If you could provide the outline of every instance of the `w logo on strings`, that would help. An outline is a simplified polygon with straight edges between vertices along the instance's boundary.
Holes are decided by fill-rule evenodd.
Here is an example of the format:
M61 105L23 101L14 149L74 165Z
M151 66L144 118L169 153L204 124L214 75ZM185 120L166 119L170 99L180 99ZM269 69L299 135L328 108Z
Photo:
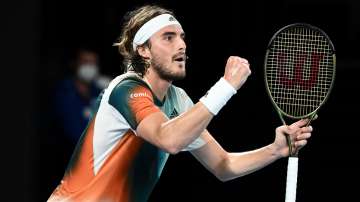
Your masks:
M278 74L279 82L283 85L288 88L293 88L298 86L304 90L308 90L312 88L317 82L317 77L318 79L320 61L322 60L324 55L319 53L314 53L310 54L304 53L300 54L292 61L287 60L285 53L279 53L277 60L279 70ZM304 69L307 60L310 64L310 68ZM304 79L304 73L310 76L306 79Z

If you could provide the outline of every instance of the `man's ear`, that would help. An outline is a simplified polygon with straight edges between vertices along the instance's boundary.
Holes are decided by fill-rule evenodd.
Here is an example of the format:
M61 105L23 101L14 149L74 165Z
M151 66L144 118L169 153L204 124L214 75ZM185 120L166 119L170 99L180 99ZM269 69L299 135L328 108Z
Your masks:
M146 59L151 59L151 53L149 47L145 45L137 47L138 54L142 57Z

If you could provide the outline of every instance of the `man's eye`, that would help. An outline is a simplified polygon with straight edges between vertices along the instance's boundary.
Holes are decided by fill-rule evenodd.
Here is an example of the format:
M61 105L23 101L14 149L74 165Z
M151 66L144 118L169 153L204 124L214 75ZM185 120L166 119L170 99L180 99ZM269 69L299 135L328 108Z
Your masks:
M166 35L165 40L170 41L172 38L172 36L167 36Z

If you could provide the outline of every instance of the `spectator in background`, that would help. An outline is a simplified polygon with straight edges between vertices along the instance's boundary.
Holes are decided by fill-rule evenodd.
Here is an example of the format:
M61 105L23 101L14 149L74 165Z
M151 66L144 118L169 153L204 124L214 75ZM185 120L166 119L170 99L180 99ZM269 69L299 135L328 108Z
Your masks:
M59 128L63 132L66 142L71 142L69 146L74 147L86 126L90 116L90 110L91 106L95 101L100 92L108 85L110 78L108 78L99 74L99 58L97 53L93 50L81 48L76 51L75 58L70 62L71 71L71 75L62 80L56 85L54 99L54 110L56 123Z

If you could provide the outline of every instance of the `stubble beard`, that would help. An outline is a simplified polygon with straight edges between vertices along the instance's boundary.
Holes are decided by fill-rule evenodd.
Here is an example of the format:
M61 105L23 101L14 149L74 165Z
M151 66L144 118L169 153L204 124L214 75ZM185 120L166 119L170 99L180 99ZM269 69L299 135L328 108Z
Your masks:
M165 67L165 65L160 62L156 58L152 58L151 60L151 64L156 72L159 76L161 79L169 81L174 81L183 79L186 77L186 73L185 71L175 72L171 71L170 69ZM184 67L183 67L181 68L186 68Z

